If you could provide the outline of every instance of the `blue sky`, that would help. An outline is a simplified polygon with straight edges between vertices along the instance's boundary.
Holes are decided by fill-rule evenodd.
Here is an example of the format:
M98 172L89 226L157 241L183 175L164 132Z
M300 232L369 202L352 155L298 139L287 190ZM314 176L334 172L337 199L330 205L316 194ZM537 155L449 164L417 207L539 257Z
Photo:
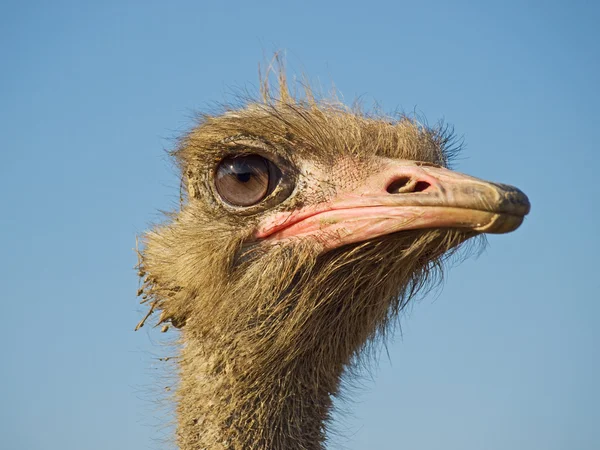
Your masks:
M600 125L600 7L592 2L381 2L161 2L157 1L51 2L2 1L0 19L0 134L2 138L0 172L0 298L3 314L0 336L4 342L0 368L0 447L12 450L97 450L117 447L138 450L168 448L169 432L156 426L164 421L160 390L166 381L156 358L171 351L155 330L132 331L143 310L136 305L135 236L177 204L179 181L164 152L190 126L192 113L228 99L236 89L256 89L258 63L278 49L286 49L290 70L328 89L334 83L345 100L377 101L387 110L419 111L433 122L442 118L454 125L467 144L455 168L476 176L519 186L532 200L532 212L522 227L511 235L490 237L486 251L449 271L443 290L423 298L402 320L403 327L362 389L349 392L352 403L341 404L328 447L337 449L590 450L600 448L600 361L598 250L600 203L598 132Z

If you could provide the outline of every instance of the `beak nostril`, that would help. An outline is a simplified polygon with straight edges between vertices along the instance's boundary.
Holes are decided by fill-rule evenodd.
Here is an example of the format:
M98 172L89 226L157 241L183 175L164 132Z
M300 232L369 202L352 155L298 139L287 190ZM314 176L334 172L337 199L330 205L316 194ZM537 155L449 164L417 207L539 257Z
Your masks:
M387 188L387 192L391 194L399 194L421 192L426 190L431 186L428 182L422 181L416 181L408 177L401 177L394 180Z
M401 177L394 180L387 188L387 192L391 194L395 194L408 192L412 192L412 185L411 181L412 181L410 177Z

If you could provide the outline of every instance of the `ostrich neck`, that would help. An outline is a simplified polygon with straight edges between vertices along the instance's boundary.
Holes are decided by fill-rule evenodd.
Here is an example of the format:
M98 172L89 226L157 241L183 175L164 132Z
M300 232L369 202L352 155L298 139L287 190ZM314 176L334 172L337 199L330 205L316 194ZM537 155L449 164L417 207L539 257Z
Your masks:
M187 336L184 329L180 368L181 379L178 392L178 443L181 450L268 450L322 450L325 437L325 424L329 417L331 406L331 395L337 392L343 368L343 364L321 364L316 360L299 359L288 365L266 361L259 363L255 357L245 356L245 350L233 344L223 345L222 341Z
M324 260L303 278L299 277L278 296L270 292L255 292L240 305L237 300L244 297L244 292L233 290L219 301L210 300L215 306L207 312L190 316L182 329L182 348L180 362L180 382L177 395L178 444L182 450L323 450L326 426L330 418L332 399L338 392L343 371L386 323L391 307L396 306L414 271L393 270L406 262L398 257L388 267L395 276L387 276L388 272L376 271L377 276L368 278L360 274L372 273L372 259L366 259L364 264L346 264L336 270L327 269L331 259ZM259 286L268 286L273 273L266 270L255 284ZM243 278L238 286L246 286ZM396 245L404 247L404 240Z

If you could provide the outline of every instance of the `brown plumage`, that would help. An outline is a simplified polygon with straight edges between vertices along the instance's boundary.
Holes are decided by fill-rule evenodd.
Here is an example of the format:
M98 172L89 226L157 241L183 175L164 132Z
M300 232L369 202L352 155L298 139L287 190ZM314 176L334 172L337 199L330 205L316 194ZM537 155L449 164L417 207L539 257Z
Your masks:
M334 101L315 100L309 90L301 99L290 97L282 70L278 98L264 90L263 100L216 116L203 116L196 128L183 138L173 154L181 171L185 194L180 210L145 235L139 270L144 279L141 291L153 311L160 311L160 321L181 329L180 382L177 391L178 444L182 450L217 449L322 449L333 397L338 393L341 378L364 348L394 319L416 292L440 278L443 259L468 239L484 232L508 232L518 227L529 208L525 195L511 187L487 183L445 170L450 154L450 137L443 128L428 128L407 117L393 118L370 116Z

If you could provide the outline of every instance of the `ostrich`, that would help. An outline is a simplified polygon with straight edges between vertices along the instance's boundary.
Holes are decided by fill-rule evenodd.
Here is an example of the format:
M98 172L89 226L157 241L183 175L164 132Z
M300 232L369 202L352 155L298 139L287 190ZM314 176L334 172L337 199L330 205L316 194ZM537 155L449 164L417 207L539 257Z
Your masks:
M176 392L177 442L181 450L323 449L334 396L339 392L341 378L351 369L367 346L383 333L416 293L440 277L444 259L467 240L483 233L505 233L517 229L530 209L527 197L515 187L487 182L447 169L453 141L446 127L427 127L408 117L394 119L366 114L333 100L315 99L308 87L304 96L291 96L281 67L278 94L271 93L265 80L260 100L215 116L205 115L172 153L180 169L183 193L180 210L144 234L139 267L142 284L139 293L151 308L140 327L152 312L161 312L157 323L180 328L181 351L177 359L179 380Z

